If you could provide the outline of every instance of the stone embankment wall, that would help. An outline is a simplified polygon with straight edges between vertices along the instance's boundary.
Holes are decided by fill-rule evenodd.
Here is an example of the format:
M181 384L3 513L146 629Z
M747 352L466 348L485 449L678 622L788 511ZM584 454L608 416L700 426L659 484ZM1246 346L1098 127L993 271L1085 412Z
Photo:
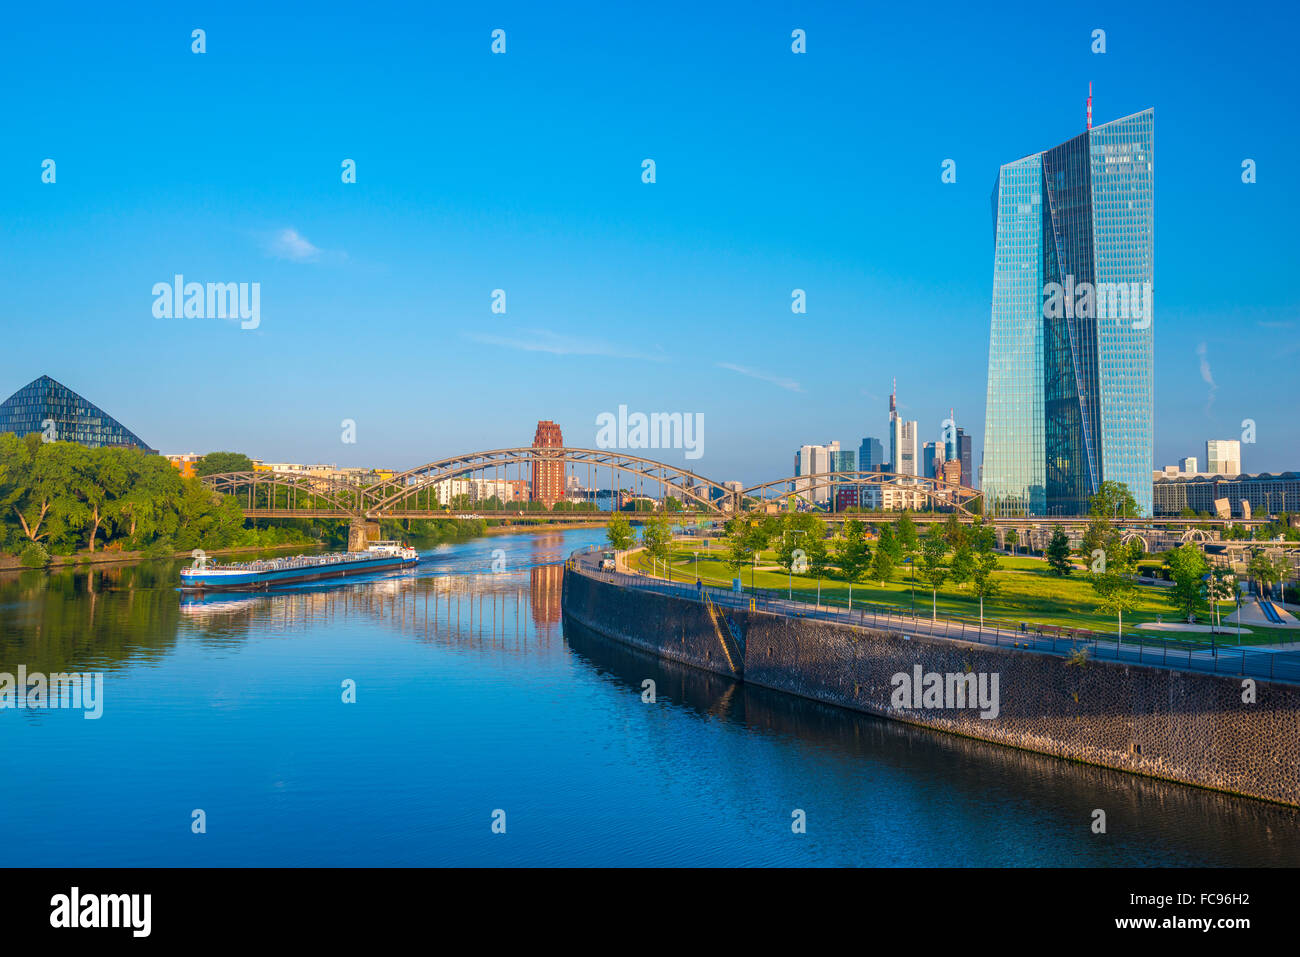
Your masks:
M1071 662L1059 656L748 611L726 610L744 642L739 661L724 647L725 638L704 603L617 585L566 568L563 587L563 612L590 630L660 656L762 686L904 722L1077 761L1283 803L1300 807L1300 686L1256 680L1251 704L1245 679L1104 661ZM998 714L984 719L979 708L898 708L893 705L895 674L913 675L918 664L924 673L998 676Z

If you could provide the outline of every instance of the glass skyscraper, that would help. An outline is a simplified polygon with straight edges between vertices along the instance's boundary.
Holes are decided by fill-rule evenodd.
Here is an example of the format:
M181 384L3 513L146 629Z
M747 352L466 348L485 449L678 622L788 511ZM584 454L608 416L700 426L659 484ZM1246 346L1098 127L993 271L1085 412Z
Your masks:
M20 389L0 405L0 432L11 432L21 436L32 433L49 434L52 440L74 442L90 447L113 446L133 447L153 452L143 441L98 407L50 377L44 375Z
M995 242L983 482L987 511L994 515L1082 515L1103 480L1127 484L1145 515L1152 512L1153 110L1149 110L1093 128L1052 149L1002 166L992 195Z

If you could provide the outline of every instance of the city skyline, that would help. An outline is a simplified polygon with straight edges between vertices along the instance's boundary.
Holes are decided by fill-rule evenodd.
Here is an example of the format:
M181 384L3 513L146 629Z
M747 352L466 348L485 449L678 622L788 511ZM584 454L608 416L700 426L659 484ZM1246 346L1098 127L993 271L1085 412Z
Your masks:
M1052 36L1059 69L1042 73L1030 43L1010 43L995 67L972 37L984 28L975 12L942 6L926 34L934 59L918 66L903 45L875 40L909 28L891 12L803 15L759 4L742 25L691 10L692 32L677 29L672 11L607 45L608 15L576 28L518 6L480 17L449 12L436 60L382 23L359 24L354 34L284 19L207 18L208 53L189 53L189 22L121 20L73 37L21 10L4 51L16 96L3 188L10 219L0 247L11 267L0 280L8 349L0 359L0 394L8 395L43 372L98 401L164 451L238 450L261 458L401 467L492 444L524 444L537 417L560 421L571 445L594 447L597 417L619 407L699 411L710 427L700 463L666 449L662 458L712 474L758 481L810 437L887 438L878 410L897 376L903 416L933 440L952 406L974 442L975 480L983 448L990 242L987 192L1001 162L1081 133L1089 80L1098 122L1154 105L1161 111L1161 168L1156 195L1160 308L1155 339L1155 462L1177 461L1213 437L1238 438L1245 418L1259 426L1244 456L1253 472L1291 469L1300 429L1286 413L1300 390L1293 375L1257 375L1259 345L1285 370L1295 353L1296 297L1284 229L1300 202L1284 162L1295 153L1296 130L1272 119L1284 112L1281 33L1262 37L1221 14L1166 21L1139 11L1097 11L1110 42L1105 55L1089 51L1091 23L1061 11L1040 11L1011 38ZM150 289L180 273L196 281L261 283L260 325L153 316ZM1221 60L1252 71L1252 96L1190 71L1181 53L1209 32ZM267 394L277 393L275 416L194 417L190 401ZM873 148L883 130L921 111L931 118L903 153ZM87 91L74 64L97 61L112 50L113 83ZM401 384L403 401L340 387L360 378ZM410 86L384 86L388 60L414 70ZM492 57L487 34L498 24L510 32L509 53ZM792 27L808 30L808 54L789 52ZM618 94L579 82L598 67ZM635 117L613 108L628 95L647 104ZM148 104L105 123L114 101ZM357 183L340 183L339 164L356 160ZM1258 183L1242 183L1243 159L1259 163ZM656 159L657 182L641 183L642 159ZM40 182L45 158L59 162L56 183ZM356 443L340 444L343 419L356 422ZM794 289L806 291L807 313L790 312ZM667 57L686 73L642 69ZM506 314L492 313L494 289L506 292ZM956 182L942 182L944 160L955 161ZM1216 116L1213 142L1201 135L1208 114ZM565 384L538 398L542 381Z

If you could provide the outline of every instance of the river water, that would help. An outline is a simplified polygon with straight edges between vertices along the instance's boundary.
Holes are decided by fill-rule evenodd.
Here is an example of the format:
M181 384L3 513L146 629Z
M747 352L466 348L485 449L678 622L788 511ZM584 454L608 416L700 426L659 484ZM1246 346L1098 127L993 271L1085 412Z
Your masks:
M754 688L644 656L562 623L559 562L575 548L602 540L603 529L480 538L431 550L416 571L299 586L274 594L192 601L175 591L177 566L169 563L96 570L0 574L0 672L104 672L102 717L90 720L74 710L0 709L0 866L161 865L1294 865L1300 864L1300 815L1286 809L941 735ZM1093 809L1106 811L1106 834L1092 833ZM656 681L656 701L642 701L646 678ZM806 833L792 830L796 810L804 813ZM193 833L199 810L205 833Z

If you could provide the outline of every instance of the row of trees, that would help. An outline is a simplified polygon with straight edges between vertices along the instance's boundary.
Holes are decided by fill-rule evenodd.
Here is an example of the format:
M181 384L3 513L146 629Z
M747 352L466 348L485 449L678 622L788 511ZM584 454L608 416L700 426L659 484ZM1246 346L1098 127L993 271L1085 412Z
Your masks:
M210 492L195 478L184 478L163 457L128 448L90 448L70 442L43 442L37 433L21 437L0 433L0 550L22 555L30 564L43 564L40 554L70 554L80 549L122 548L160 553L201 547L209 549L302 540L310 537L298 529L245 529L243 512L235 500Z

